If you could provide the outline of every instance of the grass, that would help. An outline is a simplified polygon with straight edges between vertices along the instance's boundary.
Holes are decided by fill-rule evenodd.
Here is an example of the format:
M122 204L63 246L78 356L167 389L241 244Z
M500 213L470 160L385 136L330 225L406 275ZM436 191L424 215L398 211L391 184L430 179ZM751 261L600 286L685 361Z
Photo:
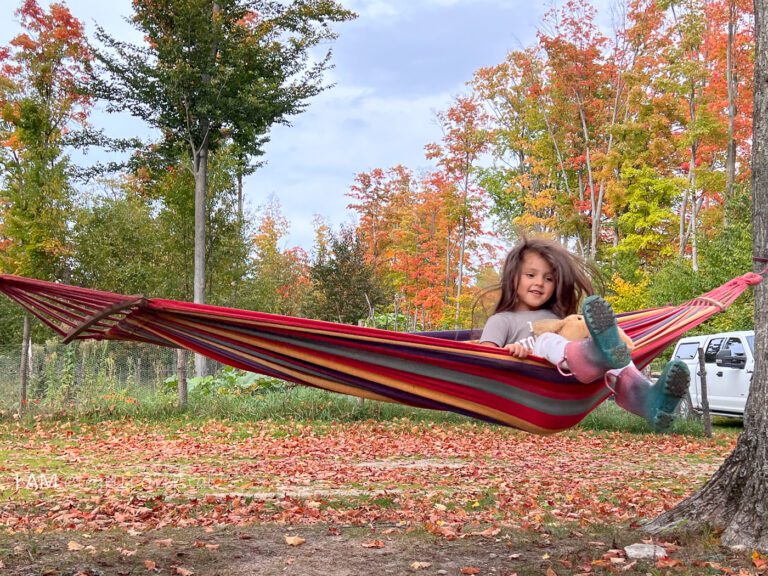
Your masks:
M582 428L595 431L618 431L634 433L652 433L650 426L645 420L620 408L615 402L609 399L588 415L579 425ZM704 432L702 423L698 419L692 418L678 418L673 424L670 433L697 436L702 436Z
M352 422L372 419L385 421L404 418L417 422L460 423L475 420L454 413L421 409L390 403L358 399L308 387L286 385L251 394L240 395L226 394L191 394L186 409L178 407L175 394L141 389L124 389L104 388L80 391L81 402L65 406L53 401L31 402L23 419L29 422L39 418L90 423L114 420L172 421L207 420L254 421L264 420L313 422L317 423ZM618 431L642 434L653 433L644 420L625 411L610 400L600 405L579 424L578 428L596 431ZM701 420L680 418L673 425L671 433L697 436L704 435ZM13 395L6 395L6 405L0 404L0 419L17 417L14 410L7 402L13 400ZM738 431L741 424L729 421L717 424Z
M397 404L358 399L308 387L296 387L269 390L253 395L191 395L186 409L179 408L175 396L161 393L140 393L115 395L90 394L87 399L73 406L63 407L52 403L30 404L24 418L29 419L42 418L60 420L76 420L88 423L110 420L133 419L152 421L160 421L180 419L207 420L213 419L234 421L285 420L328 422L351 422L370 419L389 420L400 418L408 418L418 422L443 422L456 423L468 421L467 417L447 412L424 410ZM0 417L13 418L15 413L9 406L0 410ZM122 397L130 399L125 402Z

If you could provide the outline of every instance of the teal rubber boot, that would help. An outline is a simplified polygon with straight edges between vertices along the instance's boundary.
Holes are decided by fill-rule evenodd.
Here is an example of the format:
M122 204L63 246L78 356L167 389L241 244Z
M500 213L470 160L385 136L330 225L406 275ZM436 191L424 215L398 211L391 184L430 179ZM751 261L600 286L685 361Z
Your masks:
M656 383L652 383L648 378L633 365L628 366L620 371L612 384L615 394L616 403L626 410L646 419L655 432L666 432L674 421L679 404L687 392L690 382L690 373L686 364L679 360L673 360L666 365Z
M627 346L620 337L615 315L609 303L599 296L593 295L585 300L583 306L583 315L592 339L609 368L615 369L627 366L631 361L631 355Z

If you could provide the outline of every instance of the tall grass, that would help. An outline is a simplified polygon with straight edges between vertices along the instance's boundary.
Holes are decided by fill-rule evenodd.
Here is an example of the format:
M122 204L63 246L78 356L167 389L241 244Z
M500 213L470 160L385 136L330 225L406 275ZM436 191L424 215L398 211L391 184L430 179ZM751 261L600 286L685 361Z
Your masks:
M387 420L398 418L446 423L466 422L468 418L448 412L417 409L396 404L358 399L308 387L294 386L281 381L224 367L213 376L190 380L189 404L184 411L178 408L174 377L175 357L170 351L147 345L99 342L87 342L66 346L56 340L37 346L30 375L29 398L25 418L79 419L89 421L120 419L162 420L179 418L194 419L335 421L348 422L370 419ZM581 429L646 433L652 431L643 420L624 411L609 400L597 408L579 425ZM11 417L17 412L18 356L7 353L0 357L0 418ZM673 427L673 433L700 435L703 431L699 421L679 420Z
M579 424L579 428L598 431L620 431L634 433L653 433L649 424L643 419L622 409L612 400L605 401L593 411ZM692 418L684 418L678 417L672 426L670 432L674 434L680 434L702 436L704 432L702 423L698 419Z
M408 418L413 420L452 423L467 422L469 418L449 412L426 410L390 403L359 399L307 387L297 386L269 390L251 395L212 394L208 395L191 394L186 409L178 408L176 395L161 392L153 393L126 390L91 396L77 404L66 407L50 402L29 405L24 418L74 419L91 422L119 419L162 420L183 417L194 420L226 419L232 421L283 420L351 422L370 419L387 420L398 418ZM12 412L6 409L0 416L10 417Z
M284 421L352 422L371 419L384 421L399 418L406 418L416 421L456 424L475 420L449 412L421 409L395 404L354 398L304 386L282 386L247 395L215 394L191 394L186 410L179 409L175 395L161 390L153 392L145 389L109 388L89 391L79 403L66 405L51 401L29 405L25 418L45 418L91 422L120 419L131 419L161 421L181 418L195 420L226 419L232 421L252 421L263 420ZM643 434L653 432L644 420L625 411L609 400L598 407L579 424L578 428L596 431L616 431ZM672 427L672 433L699 436L704 433L700 421L680 418ZM0 412L0 416L10 417L12 412L7 409Z

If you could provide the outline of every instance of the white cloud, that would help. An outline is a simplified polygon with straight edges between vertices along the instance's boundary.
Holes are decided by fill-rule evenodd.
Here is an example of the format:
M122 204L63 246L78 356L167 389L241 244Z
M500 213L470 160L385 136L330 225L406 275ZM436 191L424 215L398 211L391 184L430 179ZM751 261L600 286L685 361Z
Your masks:
M293 119L293 127L275 126L263 159L269 164L247 179L246 190L251 207L265 203L272 192L278 197L291 224L290 244L310 248L313 240L312 223L315 213L324 216L333 225L349 221L347 192L356 173L402 164L415 171L430 165L424 157L424 145L439 140L440 131L434 120L435 112L447 109L453 96L466 91L464 84L477 68L500 62L508 50L532 38L542 5L521 0L342 0L344 5L360 14L356 20L338 25L339 39L321 49L332 48L336 67L326 77L337 85L315 98L304 113ZM131 14L130 0L66 0L71 12L85 23L89 34L93 34L95 20L116 38L136 43L142 39L123 18ZM19 29L9 0L0 0L0 43L5 44ZM100 116L93 119L116 136L137 130L136 120Z
M448 92L412 99L376 96L371 89L347 86L333 88L317 99L306 113L296 119L293 127L277 127L267 148L268 165L249 178L246 184L246 191L252 205L264 204L271 193L277 197L292 224L288 245L297 244L309 249L313 240L312 220L318 213L333 224L347 222L351 216L345 208L350 201L346 196L356 173L403 164L415 170L429 165L423 154L424 145L440 138L440 131L434 120L435 112L448 106L452 97Z

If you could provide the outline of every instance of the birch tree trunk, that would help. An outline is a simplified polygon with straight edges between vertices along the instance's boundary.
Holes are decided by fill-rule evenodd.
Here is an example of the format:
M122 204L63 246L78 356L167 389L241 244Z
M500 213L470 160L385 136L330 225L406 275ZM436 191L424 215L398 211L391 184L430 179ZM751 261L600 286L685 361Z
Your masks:
M466 244L467 210L468 200L469 172L471 167L469 159L469 153L465 159L464 176L464 184L461 223L458 269L458 281L456 293L455 329L459 330L461 306L461 301L464 272L464 263Z
M208 146L206 140L201 148L197 151L194 164L195 197L194 202L195 221L194 226L194 261L193 302L201 304L205 303L205 280L206 250L206 225L205 205L207 186L208 160ZM197 377L207 376L207 357L195 353L195 372Z
M734 134L734 127L736 112L736 84L734 76L733 51L735 38L736 16L736 5L735 0L728 0L728 30L726 60L726 73L728 104L728 131L726 165L726 189L725 194L726 206L724 210L724 227L727 226L727 202L733 195L736 166L736 146Z
M768 425L768 281L755 287L755 370L745 412L744 429L733 452L703 488L647 525L646 530L657 532L684 526L687 530L708 525L722 531L721 542L727 546L743 546L764 552L768 551ZM756 46L752 173L753 203L753 255L762 270L768 261L768 28L768 0L754 0Z

